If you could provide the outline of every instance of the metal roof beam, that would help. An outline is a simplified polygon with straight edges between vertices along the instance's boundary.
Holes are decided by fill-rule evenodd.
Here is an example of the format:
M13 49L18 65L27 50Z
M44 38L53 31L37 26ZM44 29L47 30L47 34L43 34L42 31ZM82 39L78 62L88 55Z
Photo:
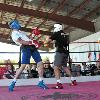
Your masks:
M70 12L69 11L68 16L72 16L82 10L85 6L86 5L89 3L90 3L91 0L85 0L77 6ZM67 30L71 27L69 26L68 26L63 29L66 30Z
M0 3L0 10L6 11L9 12L17 13L25 15L33 16L36 17L45 18L45 17L49 19L50 20L56 21L61 23L69 25L75 27L83 29L88 31L95 32L95 30L94 23L90 21L88 21L81 19L83 20L80 19L72 18L68 16L63 16L55 14L51 16L51 14L49 13L38 11L33 10L24 8L22 8L15 6L4 4Z
M98 4L94 9L85 15L82 19L87 19L92 16L92 15L100 10L100 4Z
M37 9L37 11L41 9L42 6L46 4L46 0L42 0L40 4L37 8L36 11ZM32 18L31 16L25 26L26 28L30 22L31 22L34 17L33 15Z
M31 28L27 28L23 27L22 26L21 31L30 32L32 32L32 29ZM41 34L46 35L51 35L53 33L46 31L42 31L41 29ZM9 29L9 28L8 24L1 24L0 22L0 26L1 28L5 28Z
M70 13L69 11L68 16L71 16L77 13L83 9L87 4L91 2L91 0L84 0L82 3L75 7L75 9L73 9Z

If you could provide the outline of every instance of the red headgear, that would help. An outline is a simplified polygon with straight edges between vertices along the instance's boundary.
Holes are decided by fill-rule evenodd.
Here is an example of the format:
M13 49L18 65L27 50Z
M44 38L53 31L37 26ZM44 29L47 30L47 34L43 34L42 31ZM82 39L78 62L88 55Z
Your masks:
M40 30L37 28L35 29L33 29L32 32L33 34L38 35L40 34Z

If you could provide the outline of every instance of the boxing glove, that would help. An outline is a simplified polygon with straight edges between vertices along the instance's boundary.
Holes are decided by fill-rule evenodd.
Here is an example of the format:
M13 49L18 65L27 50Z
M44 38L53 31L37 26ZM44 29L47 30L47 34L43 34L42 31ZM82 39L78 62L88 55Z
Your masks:
M29 41L29 45L35 45L36 48L39 48L41 45L35 40L31 40L33 41Z

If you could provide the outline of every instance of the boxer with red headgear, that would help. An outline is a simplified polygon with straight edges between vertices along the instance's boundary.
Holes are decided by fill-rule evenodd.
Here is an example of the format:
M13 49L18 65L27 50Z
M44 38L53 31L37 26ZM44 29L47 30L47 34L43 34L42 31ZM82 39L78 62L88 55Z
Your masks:
M9 91L13 91L13 90L15 86L16 81L18 77L24 69L26 66L26 64L30 64L30 61L31 55L32 57L37 64L38 71L39 77L39 81L38 86L44 89L47 89L48 88L45 84L43 80L43 65L42 60L40 54L37 49L39 47L37 46L38 47L35 46L36 42L36 41L30 39L26 34L19 30L21 27L21 26L17 20L14 20L10 22L9 25L9 26L12 30L11 36L13 41L18 45L20 45L22 47L22 51L21 49L22 53L21 66L15 76L15 77L9 87ZM34 32L36 34L40 34L38 30L37 32L37 28Z

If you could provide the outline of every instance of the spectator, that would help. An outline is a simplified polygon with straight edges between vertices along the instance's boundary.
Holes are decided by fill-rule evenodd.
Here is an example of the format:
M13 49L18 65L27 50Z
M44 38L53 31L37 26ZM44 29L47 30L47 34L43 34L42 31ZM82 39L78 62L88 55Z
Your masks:
M13 79L14 77L14 67L11 62L9 58L8 60L6 60L4 61L5 65L4 65L7 69L8 70L4 73L3 78L6 79Z
M54 69L51 67L50 62L49 60L46 60L44 66L44 76L45 78L49 78L52 77L54 73Z
M6 69L8 68L0 66L0 79L4 79L3 78L4 73L8 70Z
M27 79L29 75L27 67L26 66L22 73L23 75L23 79Z
M87 68L86 62L83 62L81 68L81 72L82 76L86 76L86 66Z
M97 69L97 74L100 75L100 59L98 59L96 63Z
M33 65L31 69L32 78L38 78L38 72L36 68L36 65Z
M100 69L100 59L98 59L96 63L97 68Z
M74 77L80 76L80 65L76 64L72 64L71 68L72 74Z
M90 67L91 76L94 76L96 74L94 72L97 68L95 64L91 64Z
M30 78L31 76L31 68L30 64L27 64L24 70L23 69L25 77L26 78Z

